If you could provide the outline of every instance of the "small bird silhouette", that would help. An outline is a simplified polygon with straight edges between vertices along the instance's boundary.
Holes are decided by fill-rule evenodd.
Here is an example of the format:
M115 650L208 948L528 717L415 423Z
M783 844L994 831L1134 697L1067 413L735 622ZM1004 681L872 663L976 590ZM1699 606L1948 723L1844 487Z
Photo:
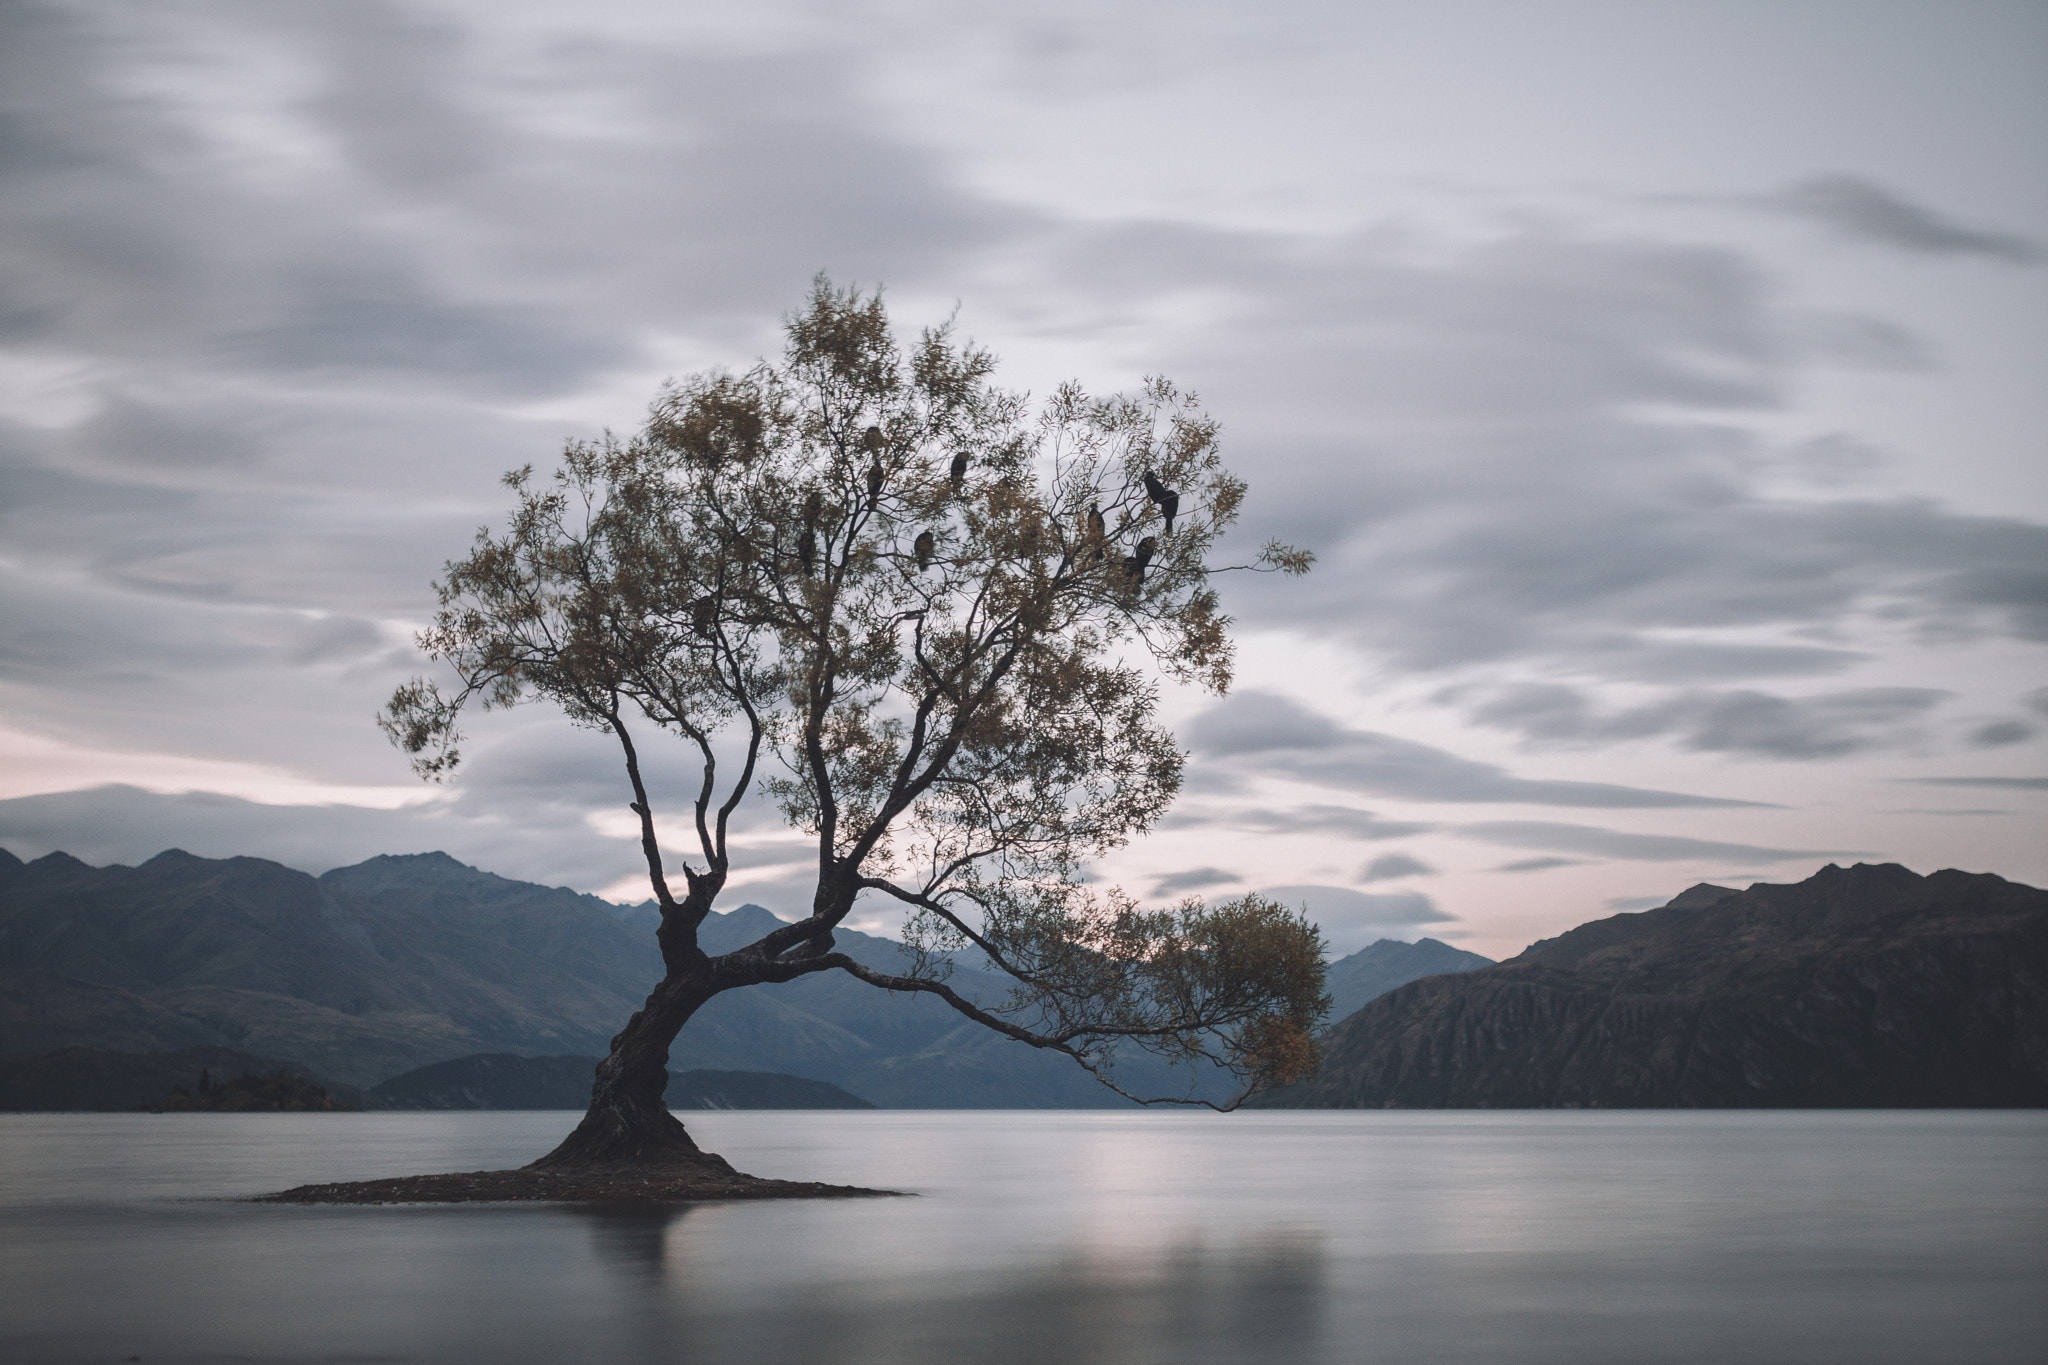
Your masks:
M862 439L862 449L871 452L881 451L886 441L880 427L871 425L865 429Z
M1134 553L1123 560L1123 568L1130 585L1134 588L1142 583L1145 571L1156 550L1156 539L1148 535L1138 543Z
M716 600L708 595L693 601L691 609L693 628L700 637L711 638L715 633Z
M920 571L928 567L935 545L935 538L931 529L925 529L916 537L913 547L918 567Z
M878 456L867 470L867 489L869 501L873 502L878 499L884 480L885 470Z
M1082 519L1082 552L1080 558L1087 562L1099 562L1108 554L1106 522L1098 504L1092 503Z
M962 489L969 465L969 457L965 451L957 452L952 461L949 476L951 488L956 494Z
M1179 494L1177 490L1168 488L1150 471L1145 471L1141 476L1149 498L1160 507L1164 515L1164 534L1171 534L1178 507Z
M798 556L803 572L807 577L812 574L818 551L817 537L814 531L807 526L798 543Z

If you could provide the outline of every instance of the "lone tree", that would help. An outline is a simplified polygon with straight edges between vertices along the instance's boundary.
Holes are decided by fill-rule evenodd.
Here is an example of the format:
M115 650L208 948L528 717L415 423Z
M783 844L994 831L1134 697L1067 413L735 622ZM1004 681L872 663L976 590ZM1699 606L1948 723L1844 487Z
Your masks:
M484 532L437 586L441 609L418 642L461 680L453 693L418 679L398 689L380 721L427 778L457 766L460 710L543 698L619 743L654 895L665 974L598 1066L587 1116L538 1169L724 1164L697 1148L663 1103L669 1045L696 1011L720 992L835 970L887 991L935 995L962 1015L1025 1045L1064 1053L1114 1087L1117 1052L1134 1046L1188 1064L1207 1059L1239 1077L1237 1101L1314 1069L1313 1028L1326 1006L1319 932L1299 915L1255 897L1153 910L1084 884L1085 864L1149 828L1177 793L1184 757L1157 718L1158 674L1224 691L1232 653L1208 557L1245 491L1218 461L1215 424L1164 379L1135 396L1095 400L1070 384L1038 407L991 384L992 356L936 327L905 355L893 339L879 294L836 290L820 276L805 309L789 319L783 361L664 387L635 438L570 443L552 481L506 475L518 504L504 532ZM816 885L807 916L724 956L707 956L696 937L730 875L729 823L756 789L817 842ZM684 859L664 856L639 747L657 729L681 738L701 771ZM892 976L834 951L834 931L865 892L905 906L906 969ZM974 953L1015 982L1008 1001L972 1001L947 985L953 953ZM1310 555L1271 543L1246 568L1305 573Z

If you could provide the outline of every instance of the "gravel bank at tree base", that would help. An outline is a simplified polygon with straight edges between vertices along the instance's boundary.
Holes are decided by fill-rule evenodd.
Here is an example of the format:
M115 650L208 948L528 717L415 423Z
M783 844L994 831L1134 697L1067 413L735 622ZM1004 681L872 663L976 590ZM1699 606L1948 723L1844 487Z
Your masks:
M524 1169L468 1172L306 1185L259 1197L252 1202L302 1204L362 1204L505 1202L647 1202L674 1203L725 1200L899 1197L905 1192L758 1178L738 1173L645 1168L575 1172L534 1171Z

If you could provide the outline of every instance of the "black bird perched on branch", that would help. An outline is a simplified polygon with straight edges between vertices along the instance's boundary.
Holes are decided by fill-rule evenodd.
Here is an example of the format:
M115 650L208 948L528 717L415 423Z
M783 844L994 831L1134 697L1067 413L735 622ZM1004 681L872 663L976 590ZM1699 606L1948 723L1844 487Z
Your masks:
M962 489L969 464L969 457L964 450L957 453L952 460L949 476L951 488L956 494Z
M1139 542L1133 554L1123 560L1123 569L1132 587L1141 584L1146 568L1156 552L1156 539L1148 535Z
M1145 471L1141 476L1149 498L1160 507L1164 515L1164 534L1171 534L1178 507L1179 491L1167 487L1150 471Z
M880 453L885 445L885 439L880 427L870 426L863 431L862 448L873 453L873 460L867 472L867 487L869 502L878 499L883 484L885 472Z
M693 628L700 637L709 638L715 634L716 600L708 595L695 600L692 604L691 609Z
M934 549L935 537L931 529L925 529L915 539L913 546L917 564L920 571L928 566Z
M1083 557L1089 562L1099 562L1108 554L1106 522L1098 504L1092 503L1083 518L1082 527Z

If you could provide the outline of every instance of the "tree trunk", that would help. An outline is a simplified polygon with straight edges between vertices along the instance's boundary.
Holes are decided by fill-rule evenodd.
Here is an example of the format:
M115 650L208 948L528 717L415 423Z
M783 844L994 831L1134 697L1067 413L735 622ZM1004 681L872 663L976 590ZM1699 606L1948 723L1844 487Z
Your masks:
M731 1174L733 1169L719 1156L700 1150L664 1103L669 1048L681 1027L716 992L705 975L669 973L611 1043L610 1053L597 1067L589 1109L575 1130L554 1150L528 1169L569 1170L620 1166L674 1168Z

